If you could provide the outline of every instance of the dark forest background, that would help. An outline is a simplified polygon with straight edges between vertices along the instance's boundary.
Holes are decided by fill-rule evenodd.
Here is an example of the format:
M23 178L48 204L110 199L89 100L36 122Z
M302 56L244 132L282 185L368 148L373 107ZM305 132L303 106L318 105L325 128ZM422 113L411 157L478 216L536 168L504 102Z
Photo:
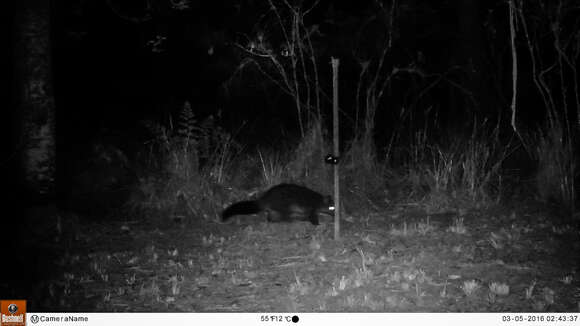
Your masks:
M189 1L55 1L47 8L50 30L48 42L51 87L56 115L57 170L64 189L69 187L71 163L83 155L90 155L94 146L111 145L134 158L139 146L152 139L150 124L166 128L177 125L184 106L191 107L191 127L200 126L204 122L214 130L221 128L248 152L260 147L278 150L297 143L316 115L322 132L330 128L332 83L330 57L340 58L340 83L341 145L344 152L358 139L373 158L385 163L401 165L404 159L394 149L410 149L420 135L431 143L451 143L475 132L494 134L496 146L513 146L501 160L517 167L526 178L532 177L541 155L539 141L555 141L562 134L562 146L574 151L567 159L575 160L574 141L579 119L577 76L578 50L578 9L573 2L440 1L436 3L421 1L399 3L374 1L337 3L329 1L294 2L252 1L193 2ZM21 139L19 84L12 83L6 100L12 128L9 154L18 153ZM16 47L7 47L10 80L23 83L22 70L16 69L24 54ZM8 12L13 12L11 44L18 45L18 14L28 3L9 4ZM514 46L510 42L510 5L513 6ZM512 70L514 52L517 59L516 76ZM515 77L517 94L513 100L512 84ZM12 155L12 167L22 163ZM576 179L575 172L568 171L568 178Z

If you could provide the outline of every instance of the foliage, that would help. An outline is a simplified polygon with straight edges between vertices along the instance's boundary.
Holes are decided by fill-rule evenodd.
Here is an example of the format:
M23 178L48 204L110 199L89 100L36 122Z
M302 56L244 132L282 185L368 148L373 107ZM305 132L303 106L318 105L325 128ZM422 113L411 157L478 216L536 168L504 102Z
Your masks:
M578 194L575 186L578 175L579 177L577 152L571 148L561 128L549 128L544 132L540 132L535 136L532 150L538 164L536 176L536 187L539 198L543 201L550 204L555 204L563 208L569 212L574 212Z
M465 205L478 207L485 206L498 202L502 194L502 172L501 168L504 161L510 155L514 147L511 143L502 144L497 136L498 128L490 129L483 124L474 123L470 137L463 137L451 136L438 141L433 141L426 130L416 132L409 145L396 148L393 154L399 162L389 161L391 166L400 170L405 177L401 182L409 197L427 198L426 205L436 211L457 207L460 202Z
M167 126L148 121L146 125L153 138L147 142L148 151L145 155L146 159L144 175L137 186L138 191L129 204L130 208L140 208L160 210L173 210L172 214L201 216L207 219L213 219L216 215L218 200L215 200L220 191L219 185L225 181L226 171L237 146L231 139L231 136L218 126L212 116L199 121L195 116L189 102L185 102L179 113L176 126L171 119ZM185 212L176 212L176 210L185 210Z

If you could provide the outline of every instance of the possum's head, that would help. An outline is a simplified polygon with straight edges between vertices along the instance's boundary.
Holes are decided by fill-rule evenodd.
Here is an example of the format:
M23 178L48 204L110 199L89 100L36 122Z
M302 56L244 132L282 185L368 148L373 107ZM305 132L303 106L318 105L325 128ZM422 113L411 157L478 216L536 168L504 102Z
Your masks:
M331 196L324 196L323 203L323 210L327 211L325 212L331 214L334 212L335 208L333 200Z

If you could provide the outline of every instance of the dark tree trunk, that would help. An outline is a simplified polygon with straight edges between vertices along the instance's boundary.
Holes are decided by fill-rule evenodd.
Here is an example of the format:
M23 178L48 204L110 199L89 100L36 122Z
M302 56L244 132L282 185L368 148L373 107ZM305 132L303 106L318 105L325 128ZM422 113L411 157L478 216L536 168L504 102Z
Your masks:
M23 183L26 195L35 198L50 196L54 193L55 175L55 106L53 94L51 63L50 18L50 0L19 0L16 5L16 12L14 18L14 65L16 112L18 143L20 150L21 179Z
M49 22L51 0L16 0L14 4L12 20L13 45L11 54L12 62L12 109L9 115L12 121L12 137L14 154L9 163L14 165L9 178L17 184L10 188L15 198L2 207L1 219L3 232L0 236L0 247L7 252L19 253L11 256L10 268L3 268L0 272L0 293L8 297L37 297L42 288L39 282L48 279L50 274L56 270L53 264L57 256L47 249L54 246L54 241L47 247L44 242L48 237L49 232L56 223L56 204L54 200L55 166L55 108L51 74L50 35ZM47 310L40 305L40 299L30 303L31 310Z

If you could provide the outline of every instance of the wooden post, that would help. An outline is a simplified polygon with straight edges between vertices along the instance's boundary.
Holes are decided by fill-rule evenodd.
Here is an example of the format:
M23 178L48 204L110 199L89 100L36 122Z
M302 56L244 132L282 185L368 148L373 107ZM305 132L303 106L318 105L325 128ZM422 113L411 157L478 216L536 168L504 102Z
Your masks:
M339 133L338 90L338 70L340 61L336 58L331 58L331 62L333 74L333 138L334 152L333 154L335 158L339 158ZM340 238L340 216L339 183L339 165L334 163L334 205L335 209L334 214L334 239L337 240Z

